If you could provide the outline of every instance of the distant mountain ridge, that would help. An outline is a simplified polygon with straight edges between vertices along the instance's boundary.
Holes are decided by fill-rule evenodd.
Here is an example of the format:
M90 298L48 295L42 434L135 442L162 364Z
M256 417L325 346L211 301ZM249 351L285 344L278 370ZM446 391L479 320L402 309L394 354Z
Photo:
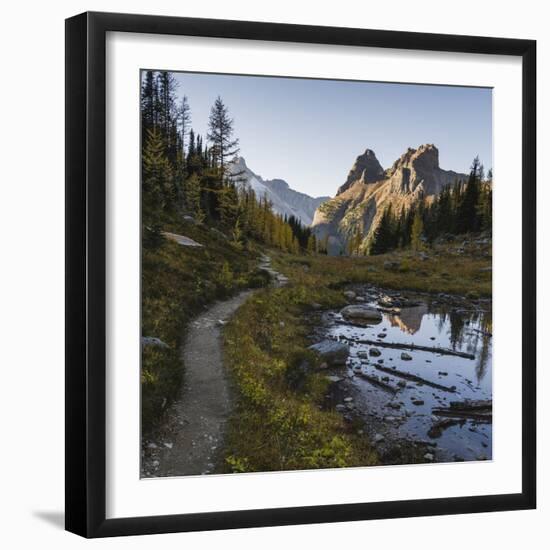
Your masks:
M237 185L247 185L251 187L256 194L257 198L267 198L272 204L273 210L279 214L289 216L293 216L300 220L303 225L309 227L312 223L315 211L322 203L330 199L330 197L312 197L306 194L292 189L287 182L281 179L265 180L260 176L254 173L247 165L244 157L238 157L235 162L231 164L230 172L235 175L239 174L238 178L235 177Z
M434 198L447 186L458 180L466 180L468 175L441 169L439 165L439 151L434 144L425 144L416 149L410 148L394 162L390 168L384 170L371 149L366 149L364 153L358 156L345 181L339 188L336 197L323 203L315 212L312 227L318 240L326 242L329 254L336 255L345 251L347 240L357 232L364 236L363 243L367 243L378 224L385 209L390 205L394 212L399 212L402 208L406 210L424 199Z

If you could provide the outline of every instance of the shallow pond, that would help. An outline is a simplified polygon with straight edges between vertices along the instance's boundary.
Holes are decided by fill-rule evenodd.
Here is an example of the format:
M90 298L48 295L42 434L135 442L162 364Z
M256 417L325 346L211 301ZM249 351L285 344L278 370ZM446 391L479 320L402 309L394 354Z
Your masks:
M349 324L338 311L324 312L323 317L323 337L344 342L350 346L350 356L344 369L335 370L330 374L339 376L336 409L363 419L366 431L383 454L401 443L417 445L426 461L485 460L492 458L492 345L490 301L468 301L461 297L442 295L435 296L383 291L370 287L354 287L357 296L350 299L382 310L382 321L364 326ZM467 411L458 417L451 412L452 402L471 402L484 401L489 406L484 415ZM412 344L434 350L403 349L396 346ZM442 353L447 351L463 354L469 357Z

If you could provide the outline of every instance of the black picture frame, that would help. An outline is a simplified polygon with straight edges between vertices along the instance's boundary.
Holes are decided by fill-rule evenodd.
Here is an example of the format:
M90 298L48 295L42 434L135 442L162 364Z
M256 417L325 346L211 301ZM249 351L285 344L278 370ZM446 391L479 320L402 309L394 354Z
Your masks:
M97 537L331 522L529 509L536 507L536 142L536 41L527 40L265 23L105 13L84 13L66 20L66 529L81 536ZM504 55L521 57L523 70L522 173L522 253L523 299L522 337L522 489L521 493L451 498L301 507L106 519L106 423L106 299L106 167L105 138L106 34L110 31L259 40Z

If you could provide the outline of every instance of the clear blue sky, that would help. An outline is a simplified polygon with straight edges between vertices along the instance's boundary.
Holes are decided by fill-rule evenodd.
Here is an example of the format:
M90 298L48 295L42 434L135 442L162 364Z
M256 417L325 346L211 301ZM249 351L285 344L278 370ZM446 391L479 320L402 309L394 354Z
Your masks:
M178 83L177 96L187 95L191 109L192 125L196 132L206 135L209 112L216 97L221 96L234 120L235 135L240 139L241 153L250 169L265 179L283 178L295 189L314 196L327 195L332 196L344 181L356 157L367 148L374 150L381 165L386 169L409 147L417 147L424 143L433 143L440 149L440 167L466 173L474 156L478 154L487 169L492 166L492 91L488 89L381 83L203 74L197 73L173 73Z

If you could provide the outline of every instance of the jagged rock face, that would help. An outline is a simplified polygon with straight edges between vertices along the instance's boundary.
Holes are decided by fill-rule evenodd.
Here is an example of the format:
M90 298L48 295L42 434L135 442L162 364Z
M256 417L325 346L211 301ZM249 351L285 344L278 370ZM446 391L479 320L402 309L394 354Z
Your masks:
M397 160L388 172L392 192L404 194L411 193L422 193L426 196L437 195L443 188L464 175L451 171L442 170L439 166L439 151L433 144L421 145L417 150L410 148Z
M299 192L292 189L287 182L281 179L265 180L250 170L247 166L244 157L239 157L230 165L230 171L235 177L235 181L237 185L248 185L253 189L258 199L262 198L266 198L272 203L272 207L274 211L282 215L293 216L300 220L304 226L310 226L312 222L315 211L322 203L330 199L330 197L312 197L304 193Z
M329 255L343 254L347 240L358 230L365 238L366 243L377 225L384 210L390 203L395 212L408 209L420 200L433 198L440 193L442 189L458 180L465 180L467 175L441 169L439 165L439 150L432 144L425 144L416 149L410 148L385 171L381 167L373 151L369 149L357 158L344 185L339 188L336 196L323 204L316 210L312 225L318 239L327 243Z
M359 180L366 184L376 182L384 177L384 171L374 153L371 149L367 149L363 154L358 156L348 175L345 183L338 189L337 194L340 194L349 188L354 183Z

